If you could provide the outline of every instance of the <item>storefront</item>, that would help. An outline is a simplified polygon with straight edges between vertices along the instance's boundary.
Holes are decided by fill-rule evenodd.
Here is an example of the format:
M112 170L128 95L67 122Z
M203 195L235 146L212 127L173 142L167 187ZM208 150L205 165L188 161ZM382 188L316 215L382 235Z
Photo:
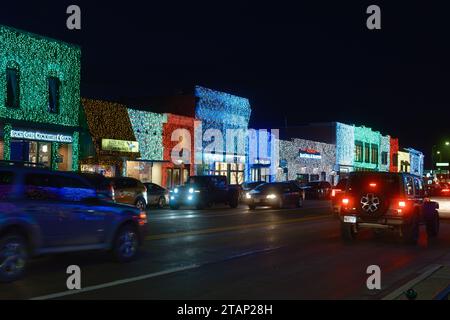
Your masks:
M227 176L229 184L240 184L244 182L250 168L246 167L247 137L248 124L250 119L251 109L248 99L198 86L195 89L195 95L197 99L196 112L196 119L201 121L201 125L196 127L201 137L198 145L195 146L195 155L196 163L195 170L196 174L222 175ZM198 158L201 163L197 163Z
M247 169L248 167L246 181L260 181L271 182L276 181L279 163L279 134L278 130L271 130L271 131L264 129L257 130L253 129L248 129L248 135L246 165Z
M293 139L289 141L280 140L280 169L278 177L278 181L295 180L304 183L314 181L327 181L333 184L335 183L337 174L335 170L336 156L336 149L335 145L301 139Z
M163 158L163 126L167 121L167 115L143 110L139 110L128 108L127 111L134 134L138 142L138 148L140 157L134 160L126 162L126 166L124 170L124 175L138 179L143 182L151 182L159 185L163 185L163 167L165 162Z
M167 120L163 125L163 157L164 161L163 166L162 186L168 188L172 188L179 185L183 185L187 180L189 176L194 174L194 129L195 119L192 117L183 116L171 114L166 114Z
M0 91L0 159L22 162L29 162L39 164L57 170L67 171L78 170L79 143L80 71L80 60L81 50L76 46L3 26L0 26L0 43L2 47L2 54L0 58L0 68L6 77L3 83L4 87Z
M136 161L140 156L140 145L134 134L126 106L111 102L96 100L82 99L82 104L90 139L86 144L91 143L93 147L87 149L91 152L84 152L80 164L80 168L82 172L93 172L102 174L109 177L120 176L126 175L127 169L127 162L132 161Z
M74 147L73 145L77 138L78 132L74 132L71 136L67 133L61 133L45 131L39 131L32 129L15 128L8 126L3 131L2 150L9 154L7 158L12 161L27 162L38 164L57 170L64 171L69 171L77 169L73 161ZM9 141L9 152L7 148L5 149L3 141Z

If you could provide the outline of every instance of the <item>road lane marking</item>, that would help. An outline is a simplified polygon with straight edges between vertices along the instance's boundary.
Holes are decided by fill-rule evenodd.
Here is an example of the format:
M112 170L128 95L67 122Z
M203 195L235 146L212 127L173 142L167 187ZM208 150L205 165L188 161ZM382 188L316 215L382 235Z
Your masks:
M79 290L75 290L65 291L57 293L32 298L29 300L44 300L55 299L63 297L92 291L111 287L126 284L133 282L139 281L170 274L193 269L198 268L202 265L194 264L186 266L170 269L163 271L130 278L119 280L114 281L98 285L90 286L83 288Z
M157 240L173 238L189 236L196 235L200 235L232 231L243 230L251 228L260 228L280 225L292 223L301 222L315 221L329 219L332 215L322 215L324 216L312 217L306 217L291 219L280 221L269 222L265 222L253 224L240 225L234 226L213 228L198 230L171 233L148 236L144 240Z
M140 281L184 271L195 269L205 266L213 264L241 258L261 253L265 253L269 252L274 251L283 247L284 246L278 246L276 247L269 247L255 250L245 251L241 253L234 254L230 256L214 261L207 261L203 263L198 264L194 264L183 267L175 268L167 270L134 277L125 279L118 280L97 285L91 286L86 287L79 290L75 290L65 291L57 293L31 298L30 300L47 300L56 299L77 294L99 290L122 285L134 282Z
M148 216L150 221L158 221L169 220L182 219L205 218L223 217L234 216L241 216L255 212L248 209L240 209L239 212L232 212L226 213L226 211L222 211L214 212L214 214L205 211L199 214L199 211L187 212L173 213L169 213L165 214L160 212L156 213L149 213ZM280 213L292 211L303 210L309 211L315 209L329 209L331 205L323 205L321 206L317 206L292 209L271 209L262 211L265 213Z

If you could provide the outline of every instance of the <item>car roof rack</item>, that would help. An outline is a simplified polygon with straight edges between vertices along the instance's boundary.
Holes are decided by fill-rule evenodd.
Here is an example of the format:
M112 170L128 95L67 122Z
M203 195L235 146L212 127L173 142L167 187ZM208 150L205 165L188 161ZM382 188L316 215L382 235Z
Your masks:
M24 167L28 167L39 168L48 169L49 167L41 163L37 163L24 161L20 161L4 160L0 160L0 166L7 166Z

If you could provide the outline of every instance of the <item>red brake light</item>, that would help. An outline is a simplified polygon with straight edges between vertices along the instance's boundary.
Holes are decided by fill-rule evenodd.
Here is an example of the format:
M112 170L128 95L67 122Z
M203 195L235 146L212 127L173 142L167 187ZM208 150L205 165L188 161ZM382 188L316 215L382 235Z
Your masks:
M370 183L369 186L373 188L377 186L377 184L375 183Z
M442 189L443 194L444 193L446 193L450 192L450 189L449 189L445 188L447 189Z
M343 206L344 205L348 205L350 203L350 199L348 198L343 198L342 201Z
M406 206L406 202L404 201L399 201L398 204L399 208L405 208Z

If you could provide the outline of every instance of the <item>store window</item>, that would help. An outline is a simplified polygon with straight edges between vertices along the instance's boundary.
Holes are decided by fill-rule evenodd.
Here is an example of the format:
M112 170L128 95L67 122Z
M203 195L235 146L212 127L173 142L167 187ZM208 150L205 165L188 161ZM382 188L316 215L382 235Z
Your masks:
M319 181L319 177L320 178L318 174L311 174L310 177L310 182Z
M382 152L381 157L382 166L383 165L387 165L388 163L388 153L386 152Z
M355 141L355 161L358 162L363 162L363 143L360 141Z
M49 77L48 82L48 92L49 96L48 97L48 102L49 112L52 113L58 113L59 111L60 80L58 78L54 77Z
M51 143L44 142L30 141L16 140L12 140L10 150L10 159L13 161L20 161L41 164L50 168L51 164L51 152L52 148Z
M10 108L19 108L19 98L20 94L19 79L19 73L17 69L8 68L6 71L7 92L6 101L6 106Z
M371 163L374 164L378 164L378 145L372 144L371 147Z
M0 160L4 160L4 142L0 140Z
M392 162L393 160L393 166L397 167L398 165L398 153L394 153L392 159L393 157Z
M127 176L130 177L134 178L141 181L142 182L152 182L152 163L147 162L135 161L127 161L126 165L127 171Z

